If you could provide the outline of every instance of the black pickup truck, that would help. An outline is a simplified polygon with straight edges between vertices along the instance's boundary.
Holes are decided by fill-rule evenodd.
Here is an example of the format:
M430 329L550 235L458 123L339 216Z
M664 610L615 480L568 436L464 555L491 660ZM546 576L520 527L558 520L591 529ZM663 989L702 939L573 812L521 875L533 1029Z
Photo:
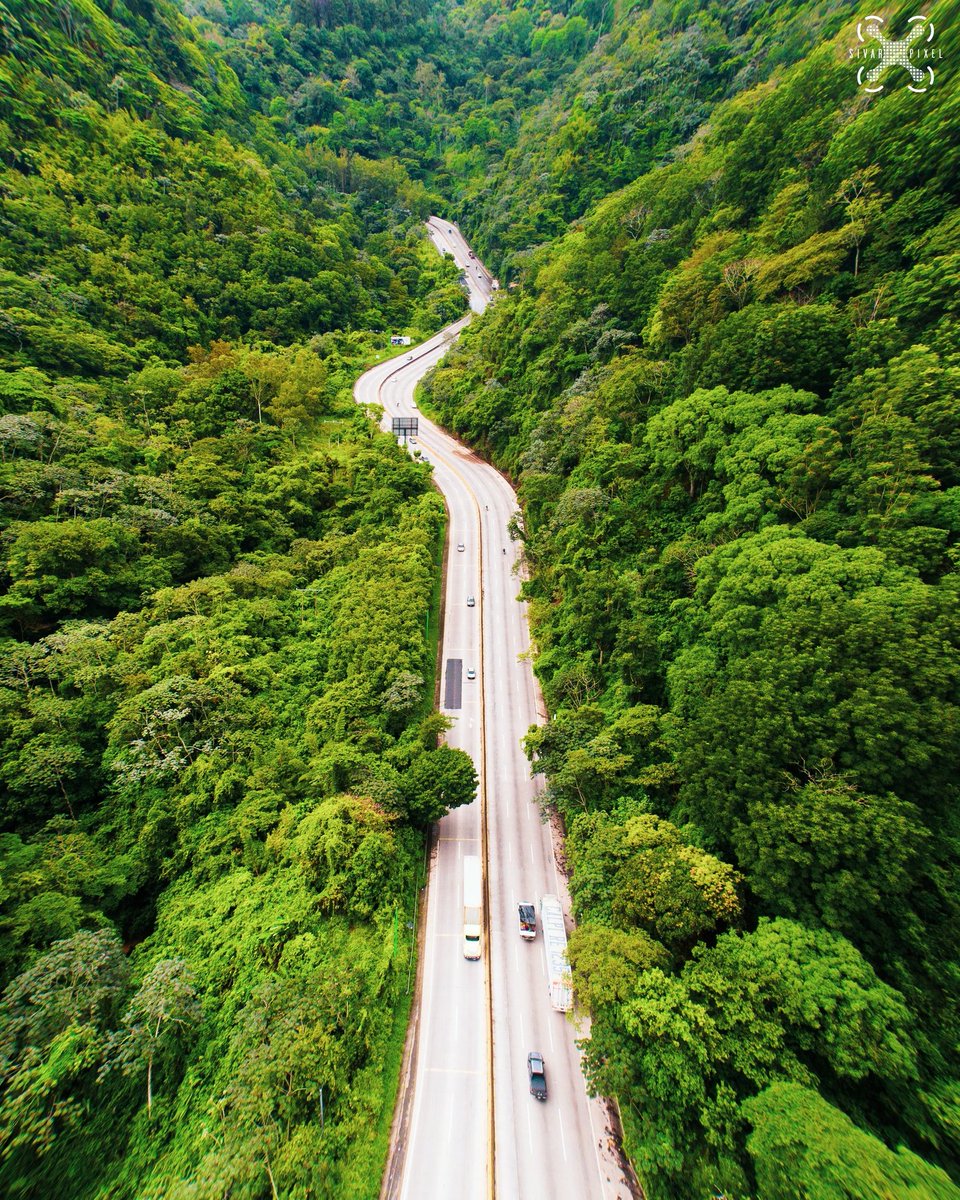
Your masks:
M527 1059L530 1092L536 1099L545 1101L547 1097L547 1087L545 1073L545 1065L542 1055L538 1052L530 1052Z

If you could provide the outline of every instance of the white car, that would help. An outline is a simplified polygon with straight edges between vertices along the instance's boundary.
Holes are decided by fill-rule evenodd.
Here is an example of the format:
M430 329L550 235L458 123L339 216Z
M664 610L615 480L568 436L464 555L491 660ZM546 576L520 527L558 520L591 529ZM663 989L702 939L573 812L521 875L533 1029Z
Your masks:
M472 667L467 668L466 675L467 680L476 680L476 670Z
M462 541L457 544L457 552L465 552L465 545Z
M519 933L524 940L531 940L536 939L537 923L535 906L531 901L518 903Z

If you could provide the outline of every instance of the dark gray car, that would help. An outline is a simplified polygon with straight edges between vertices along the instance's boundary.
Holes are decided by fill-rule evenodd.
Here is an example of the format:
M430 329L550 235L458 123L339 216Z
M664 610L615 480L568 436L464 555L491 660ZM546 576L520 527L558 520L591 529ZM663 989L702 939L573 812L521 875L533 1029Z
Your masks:
M547 1087L545 1073L545 1066L542 1054L538 1052L529 1052L527 1060L530 1092L538 1100L545 1101L547 1097Z

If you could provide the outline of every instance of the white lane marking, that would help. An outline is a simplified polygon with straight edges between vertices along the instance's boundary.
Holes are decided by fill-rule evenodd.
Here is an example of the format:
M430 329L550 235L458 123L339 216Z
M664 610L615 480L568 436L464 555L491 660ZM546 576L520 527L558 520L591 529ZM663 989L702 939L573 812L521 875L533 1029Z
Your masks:
M519 950L517 945L515 942L514 946L515 968L516 972L519 974L520 969Z
M531 864L535 869L536 865L536 861L535 859L533 846L531 843L529 847Z
M564 1160L567 1161L567 1153L564 1132L562 1115L562 1111L560 1107L556 1107L559 1123L561 1142Z
M553 1032L554 1020L548 1020L548 1031L550 1046L552 1051L555 1047Z
M529 1104L527 1108L528 1142L531 1155L533 1154L533 1146L532 1125Z
M519 1015L520 1035L522 1044L526 1044L526 1039L522 1011Z

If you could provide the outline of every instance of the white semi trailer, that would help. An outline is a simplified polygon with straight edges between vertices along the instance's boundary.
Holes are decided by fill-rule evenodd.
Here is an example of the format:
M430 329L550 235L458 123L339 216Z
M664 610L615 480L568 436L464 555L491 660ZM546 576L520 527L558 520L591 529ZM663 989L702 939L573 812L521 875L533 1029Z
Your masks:
M567 957L567 944L562 907L558 898L553 895L543 895L540 904L540 915L543 932L546 967L551 1005L558 1011L565 1012L570 1010L573 1004L572 985L569 963Z
M482 870L480 857L475 856L463 856L463 912L464 936L463 949L464 957L468 959L479 959L481 954L482 913L483 909L482 896Z

